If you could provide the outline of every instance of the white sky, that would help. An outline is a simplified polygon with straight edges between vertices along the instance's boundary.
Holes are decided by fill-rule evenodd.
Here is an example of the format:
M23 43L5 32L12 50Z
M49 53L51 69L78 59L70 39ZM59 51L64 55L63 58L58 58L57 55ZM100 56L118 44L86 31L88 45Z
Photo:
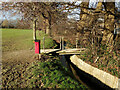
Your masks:
M77 15L71 15L67 17L69 18L75 18L79 19L79 15L75 14ZM96 1L99 1L97 0L90 0L90 4L91 2L95 8L95 6ZM6 19L13 19L20 18L20 16L16 16L12 17L11 18L9 17ZM80 13L79 9L74 9L73 13L78 12L76 13ZM9 0L0 0L0 5L1 5L3 1L6 2L10 1ZM118 7L120 7L120 6L120 0L116 0L114 1L119 2L119 4L115 5ZM81 2L81 0L78 0L76 4L80 4ZM3 18L2 14L0 15L0 19L4 19L4 16ZM6 17L7 15L10 16L10 15L9 11L7 14L6 12ZM2 13L2 11L0 9L0 13ZM16 0L11 0L14 1Z

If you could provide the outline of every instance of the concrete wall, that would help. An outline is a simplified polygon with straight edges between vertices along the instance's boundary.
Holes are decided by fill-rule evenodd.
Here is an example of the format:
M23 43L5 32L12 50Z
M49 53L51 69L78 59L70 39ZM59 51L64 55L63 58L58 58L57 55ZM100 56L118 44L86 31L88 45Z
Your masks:
M71 62L75 65L80 69L89 74L96 78L105 84L112 88L118 88L118 78L108 73L98 69L99 68L96 68L86 63L82 60L80 59L75 55L74 55L70 57Z

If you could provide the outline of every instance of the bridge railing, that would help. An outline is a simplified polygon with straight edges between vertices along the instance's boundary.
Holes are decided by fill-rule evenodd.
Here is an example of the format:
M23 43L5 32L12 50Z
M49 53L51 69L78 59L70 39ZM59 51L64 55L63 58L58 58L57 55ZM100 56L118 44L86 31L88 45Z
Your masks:
M54 40L58 45L57 50L58 48L62 50L64 49L75 48L82 48L89 47L89 46L92 42L92 41L91 37L84 38L86 37L82 36L78 37L74 36L69 37L71 38L64 36L58 36L54 37L49 37L49 38ZM45 44L46 40L45 42L46 38L47 37L43 37L43 39L41 41L42 45L43 43L42 49L47 49L45 48L46 42Z
M65 49L80 48L91 48L92 47L93 48L97 46L98 48L103 37L98 35L98 36L87 35L87 36L84 35L82 36L77 37L79 36L68 36L70 37L66 36L62 36L48 37L50 38L56 42L58 46L56 47L51 48L54 49L61 49L61 50ZM44 37L42 38L42 42L43 44L42 49L46 49L45 46L46 42L45 44L46 37Z

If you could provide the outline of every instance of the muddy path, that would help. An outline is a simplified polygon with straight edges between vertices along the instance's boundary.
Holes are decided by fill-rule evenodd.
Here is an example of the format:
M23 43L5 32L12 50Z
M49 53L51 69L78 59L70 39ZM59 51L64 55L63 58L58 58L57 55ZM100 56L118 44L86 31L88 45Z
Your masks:
M22 50L18 51L14 51L10 52L11 51L7 52L3 52L2 55L2 63L4 67L4 64L9 63L13 64L13 62L17 63L18 62L25 63L23 62L27 63L25 62L30 62L34 60L34 54L35 56L34 51L35 50Z
M34 52L33 50L22 50L18 51L8 52L3 52L2 55L2 88L15 88L19 87L23 88L27 86L24 85L27 85L26 82L27 84L26 80L26 76L28 76L28 75L31 71L26 70L31 64L31 63L35 61ZM13 86L15 87L12 87Z

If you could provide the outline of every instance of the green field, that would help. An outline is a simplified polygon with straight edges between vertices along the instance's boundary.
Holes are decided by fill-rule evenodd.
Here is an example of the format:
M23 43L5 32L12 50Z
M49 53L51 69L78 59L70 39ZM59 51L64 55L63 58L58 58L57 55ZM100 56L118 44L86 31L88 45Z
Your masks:
M13 29L2 29L2 51L13 51L18 50L29 49L33 47L34 43L32 41L32 30L27 30Z
M2 29L2 49L3 53L4 51L8 51L23 50L34 49L33 35L32 37L33 33L32 30L20 29ZM54 48L56 46L55 42L51 39L45 34L43 32L37 31L37 39L40 39L41 41L41 49L43 46L42 47L43 43L43 38L45 35L45 48Z

